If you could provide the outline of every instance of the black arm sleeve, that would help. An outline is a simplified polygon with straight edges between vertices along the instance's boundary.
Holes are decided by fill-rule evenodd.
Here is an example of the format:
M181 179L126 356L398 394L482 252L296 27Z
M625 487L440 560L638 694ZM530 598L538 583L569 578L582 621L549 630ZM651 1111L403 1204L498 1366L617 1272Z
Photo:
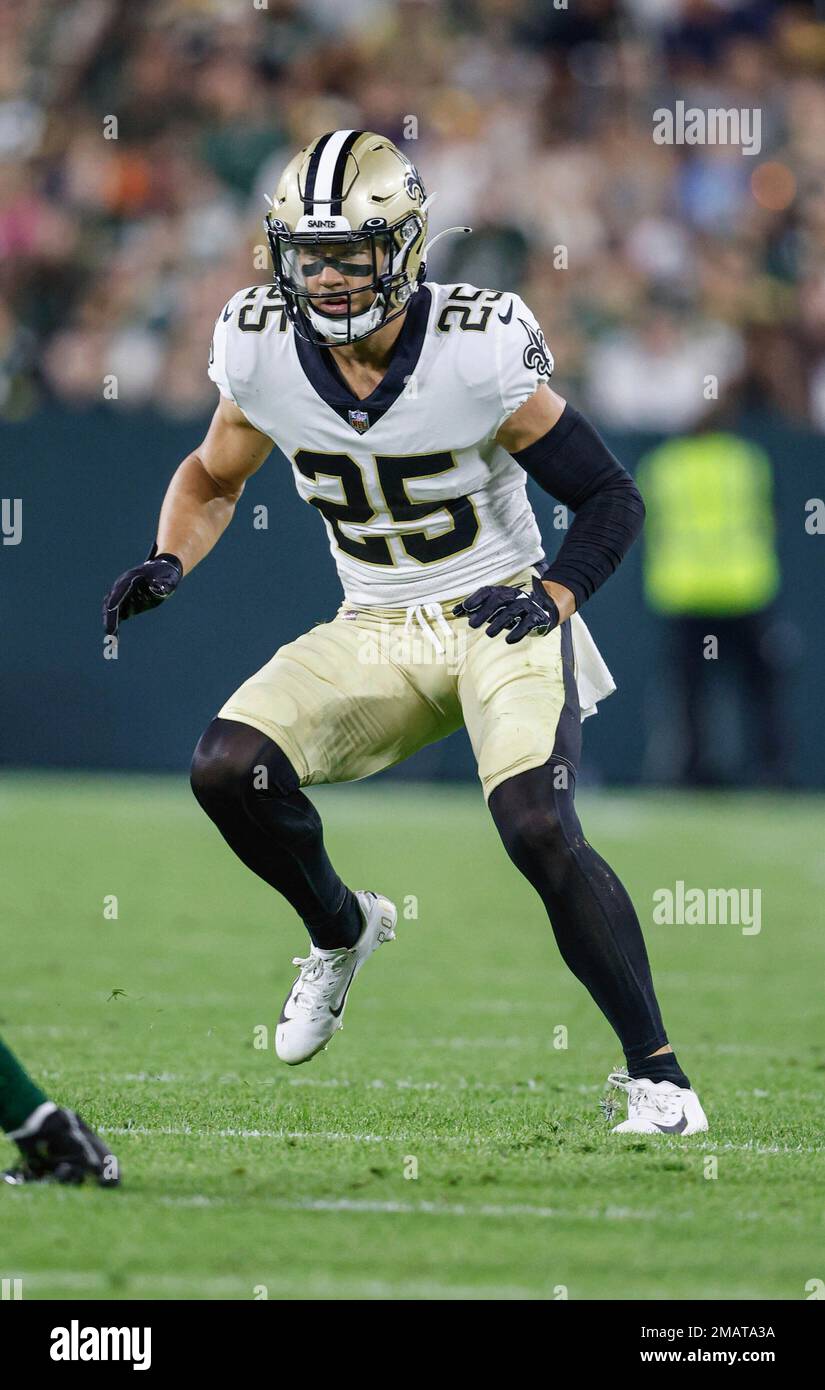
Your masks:
M568 403L556 424L542 438L512 456L538 484L576 514L556 557L541 576L571 589L579 608L613 573L640 532L646 510L635 482L611 453L589 422Z

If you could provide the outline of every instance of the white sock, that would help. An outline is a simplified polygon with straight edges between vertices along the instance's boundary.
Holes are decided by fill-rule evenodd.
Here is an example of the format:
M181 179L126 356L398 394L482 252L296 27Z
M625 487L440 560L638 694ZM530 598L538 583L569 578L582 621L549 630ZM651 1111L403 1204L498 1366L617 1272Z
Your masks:
M38 1106L27 1118L22 1126L16 1130L7 1132L9 1138L16 1141L22 1139L32 1137L39 1129L46 1118L58 1109L55 1103L48 1101Z

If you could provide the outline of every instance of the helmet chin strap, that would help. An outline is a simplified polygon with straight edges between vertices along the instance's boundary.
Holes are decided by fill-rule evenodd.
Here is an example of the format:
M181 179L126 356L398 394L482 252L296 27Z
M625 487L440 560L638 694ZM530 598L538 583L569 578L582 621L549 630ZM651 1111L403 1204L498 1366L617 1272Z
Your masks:
M317 333L326 338L333 344L343 344L360 338L371 332L381 324L383 303L381 294L377 294L373 304L366 310L357 315L347 316L342 315L339 321L320 314L307 303L305 310L306 314Z

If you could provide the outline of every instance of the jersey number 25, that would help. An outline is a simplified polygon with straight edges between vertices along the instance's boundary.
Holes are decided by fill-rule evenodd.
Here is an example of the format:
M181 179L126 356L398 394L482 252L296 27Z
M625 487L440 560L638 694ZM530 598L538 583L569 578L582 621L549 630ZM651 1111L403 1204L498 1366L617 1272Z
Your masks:
M422 564L437 563L470 548L478 536L479 522L472 500L466 496L414 503L407 494L405 484L408 479L438 476L456 466L453 456L446 451L413 457L374 456L380 484L387 510L393 521L403 525L446 512L453 518L452 529L430 537L424 530L401 530L398 534L407 555ZM320 476L340 479L346 501L342 502L316 497L309 499L329 522L341 551L364 563L383 566L395 563L387 537L378 535L354 539L343 532L341 522L367 526L378 514L368 499L363 473L354 459L347 454L327 454L300 449L295 456L295 465L302 475L312 482L318 482Z

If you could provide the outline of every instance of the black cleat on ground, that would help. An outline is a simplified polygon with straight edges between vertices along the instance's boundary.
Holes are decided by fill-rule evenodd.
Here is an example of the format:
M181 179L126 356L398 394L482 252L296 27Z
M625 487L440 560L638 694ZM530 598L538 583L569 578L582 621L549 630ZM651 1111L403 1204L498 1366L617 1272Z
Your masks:
M89 1177L104 1187L118 1186L120 1179L118 1162L102 1141L74 1111L59 1108L47 1115L35 1133L15 1139L23 1159L21 1166L3 1174L3 1181L14 1185L32 1182L51 1181L79 1186Z

